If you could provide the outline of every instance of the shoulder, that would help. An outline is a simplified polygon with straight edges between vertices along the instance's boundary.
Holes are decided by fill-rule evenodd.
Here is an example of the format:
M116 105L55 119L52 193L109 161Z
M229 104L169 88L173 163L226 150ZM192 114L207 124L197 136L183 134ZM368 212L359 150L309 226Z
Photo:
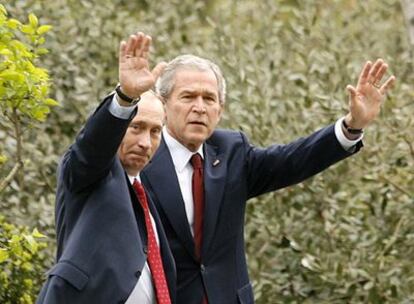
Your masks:
M247 153L248 149L249 149L250 145L247 138L245 134L239 131L219 129L216 129L210 137L206 142L207 146L213 147L220 153L237 154L241 153L243 154Z
M245 134L240 131L229 130L223 129L216 129L207 141L208 144L219 145L219 146L224 145L231 146L235 145L242 144L247 141L247 138Z

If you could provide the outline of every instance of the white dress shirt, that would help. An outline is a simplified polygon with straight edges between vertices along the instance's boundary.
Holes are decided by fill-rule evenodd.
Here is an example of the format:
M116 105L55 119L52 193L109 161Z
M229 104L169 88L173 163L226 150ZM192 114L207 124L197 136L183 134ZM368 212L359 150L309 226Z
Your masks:
M193 168L190 162L190 160L193 154L199 153L204 160L203 150L203 146L199 147L198 151L192 152L184 146L169 134L165 126L163 132L164 139L172 157L181 192L183 200L185 205L185 209L189 226L192 234L194 235L194 207L192 189L192 182Z

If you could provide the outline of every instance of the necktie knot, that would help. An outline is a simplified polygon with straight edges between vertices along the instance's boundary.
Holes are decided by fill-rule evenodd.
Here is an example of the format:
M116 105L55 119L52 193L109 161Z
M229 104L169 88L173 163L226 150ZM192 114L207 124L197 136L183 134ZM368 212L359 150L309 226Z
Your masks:
M202 168L202 163L203 161L201 155L198 153L194 154L193 154L190 160L191 163L194 169L198 169Z

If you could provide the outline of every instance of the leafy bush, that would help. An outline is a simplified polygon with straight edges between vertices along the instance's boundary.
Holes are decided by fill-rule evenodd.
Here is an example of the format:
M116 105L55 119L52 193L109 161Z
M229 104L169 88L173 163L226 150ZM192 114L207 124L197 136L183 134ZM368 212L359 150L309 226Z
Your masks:
M46 257L43 249L46 248L46 243L42 239L46 237L41 234L35 228L31 233L27 227L14 225L5 221L4 216L0 216L0 303L7 304L30 304L34 302L39 291L39 286L43 285L44 276L40 275L44 273L45 263Z
M7 12L4 6L0 4L0 137L7 145L2 145L1 149L4 154L0 156L0 194L4 196L0 199L2 213L9 215L7 211L12 204L13 198L5 196L14 191L18 191L26 187L23 168L28 165L25 143L31 141L30 134L38 122L44 121L52 106L56 106L58 102L48 97L50 84L47 70L36 66L35 61L42 55L47 53L47 49L42 47L45 41L44 35L51 27L47 25L39 25L37 17L33 14L29 14L29 22L25 24L7 16ZM46 247L45 243L38 240L44 236L35 229L30 234L27 227L9 223L2 214L0 219L0 303L33 303L42 283L46 262L50 260L50 251L47 255L43 252ZM21 207L23 203L17 200L15 207Z
M54 174L59 157L73 139L88 114L102 97L117 84L117 51L119 41L139 29L152 35L154 39L153 61L168 60L181 53L192 53L213 59L223 68L228 84L228 104L222 126L246 131L253 143L263 146L275 142L284 143L333 122L346 113L347 99L345 88L348 83L354 84L360 68L366 59L384 58L397 78L397 84L384 105L380 120L365 131L365 148L358 154L305 183L249 201L246 220L247 254L257 303L409 303L414 301L413 235L414 199L414 88L413 59L399 0L312 0L214 1L190 0L158 1L90 0L16 1L7 3L8 10L16 17L22 18L31 10L45 23L52 24L54 29L45 45L52 52L43 60L55 83L53 95L64 107L50 114L48 122L26 133L38 135L36 142L26 142L27 157L31 160L25 167L26 186L22 188L14 179L7 191L0 193L1 211L16 222L39 226L53 239L53 208L55 181ZM9 157L13 154L14 145L3 145L3 153Z

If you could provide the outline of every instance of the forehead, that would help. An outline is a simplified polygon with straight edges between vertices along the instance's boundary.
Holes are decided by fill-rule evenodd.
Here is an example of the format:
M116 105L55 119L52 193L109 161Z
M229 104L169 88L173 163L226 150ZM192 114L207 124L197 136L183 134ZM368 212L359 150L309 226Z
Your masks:
M161 101L155 96L151 93L145 93L141 96L141 100L138 104L138 110L137 114L132 121L134 123L144 122L148 124L161 125L163 124L165 114L164 111L164 107Z
M203 91L215 94L218 94L218 84L217 79L213 71L209 70L199 70L192 68L180 68L176 73L174 79L174 87L173 92L178 93L184 91Z

